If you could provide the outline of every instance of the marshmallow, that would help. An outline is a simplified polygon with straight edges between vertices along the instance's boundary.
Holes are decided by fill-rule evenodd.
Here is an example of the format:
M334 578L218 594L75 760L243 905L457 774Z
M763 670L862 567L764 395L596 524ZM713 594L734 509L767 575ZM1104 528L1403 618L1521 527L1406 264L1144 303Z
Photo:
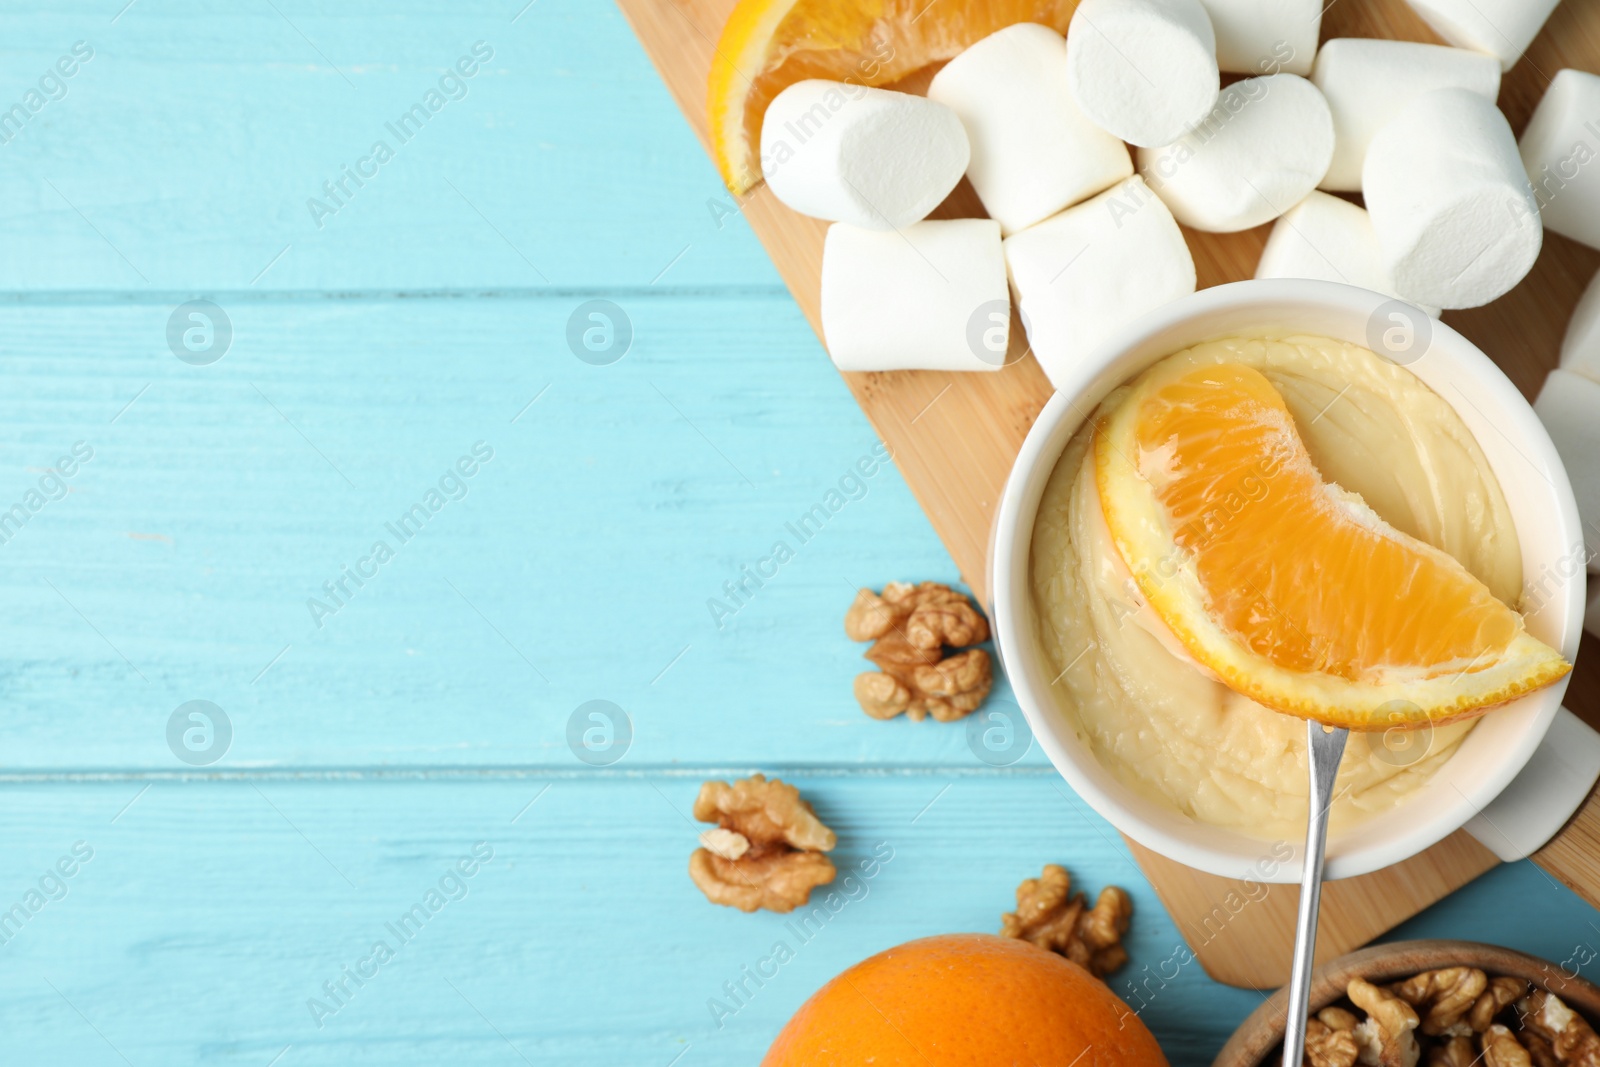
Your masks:
M1600 274L1595 274L1572 313L1561 347L1560 368L1582 375L1600 383Z
M1216 107L1202 124L1175 142L1159 149L1139 148L1137 155L1139 171L1181 223L1206 232L1232 232L1252 228L1279 216L1310 194L1326 171L1333 152L1334 134L1330 111L1321 93L1308 81L1291 73L1237 81L1222 91Z
M1519 150L1547 229L1595 248L1600 248L1600 150L1600 76L1567 68L1556 73L1524 131Z
M1053 384L1062 387L1078 364L1115 330L1148 311L1194 291L1196 284L1194 263L1179 228L1162 202L1137 174L1099 196L1004 240L1005 261L1034 353Z
M1562 369L1550 371L1534 406L1561 458L1576 497L1587 555L1592 561L1600 551L1600 383Z
M1225 72L1257 75L1284 72L1304 75L1310 72L1316 51L1322 12L1322 0L1201 0L1214 30L1218 67Z
M1254 276L1258 279L1299 278L1340 282L1398 298L1392 278L1383 263L1382 251L1365 209L1328 193L1314 191L1277 221L1266 243ZM1437 318L1439 308L1422 306L1422 310Z
M1371 137L1415 97L1429 91L1452 87L1470 90L1493 102L1498 93L1501 74L1492 57L1436 45L1383 39L1341 38L1325 42L1317 56L1310 80L1324 93L1332 113L1335 133L1335 154L1320 187L1329 191L1360 192L1363 163Z
M1501 70L1509 70L1533 40L1557 4L1557 0L1407 0L1411 7L1445 40L1458 47L1486 53L1498 59Z
M1093 123L1136 146L1155 147L1171 143L1206 117L1216 102L1220 86L1214 31L1201 0L1082 0L1071 19L1067 41L1067 76L1075 101Z
M821 316L825 341L836 366L843 371L919 370L997 370L1002 366L1009 336L1009 296L998 224L988 218L917 222L896 232L863 229L842 224L831 225L825 239L821 277Z
M928 97L953 109L965 127L972 148L967 174L987 212L1008 233L1020 230L1107 188L1133 173L1131 160L1124 144L1089 121L1074 103L1066 79L1066 45L1060 34L1042 25L1022 22L998 31L971 46L943 67L929 84Z
M897 229L924 219L958 183L968 164L969 148L966 133L955 113L945 106L911 94L815 79L793 83L774 98L764 115L761 139L761 160L764 179L778 200L804 215L870 228Z
M1372 138L1363 169L1364 199L1396 288L1404 298L1449 309L1481 306L1510 290L1530 271L1538 255L1543 236L1539 216L1508 122L1494 104L1464 89L1444 89L1418 96Z

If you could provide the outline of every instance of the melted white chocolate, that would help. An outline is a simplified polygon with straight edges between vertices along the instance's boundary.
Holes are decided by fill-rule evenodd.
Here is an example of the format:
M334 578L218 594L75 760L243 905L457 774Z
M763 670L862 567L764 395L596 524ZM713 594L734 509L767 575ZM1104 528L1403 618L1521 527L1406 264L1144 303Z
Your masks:
M1304 830L1307 794L1303 721L1264 708L1222 685L1187 654L1144 601L1112 544L1096 492L1086 423L1068 444L1047 485L1032 534L1031 582L1040 643L1057 679L1054 688L1061 709L1105 766L1127 785L1200 821L1269 839L1297 839ZM1245 364L1260 370L1282 394L1311 457L1325 478L1356 494L1389 524L1452 555L1506 603L1516 606L1522 583L1519 543L1507 504L1480 448L1457 413L1410 372L1360 347L1314 336L1217 340L1187 350L1190 357ZM1471 721L1433 729L1431 739L1353 735L1339 773L1330 821L1335 833L1390 808L1430 778L1473 726ZM1104 404L1118 404L1127 390L1118 390Z

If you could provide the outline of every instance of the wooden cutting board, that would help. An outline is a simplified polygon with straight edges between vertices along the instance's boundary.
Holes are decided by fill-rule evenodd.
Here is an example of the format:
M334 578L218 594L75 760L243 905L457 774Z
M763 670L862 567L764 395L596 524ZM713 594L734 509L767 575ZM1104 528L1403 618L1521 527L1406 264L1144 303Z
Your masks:
M843 375L973 591L984 598L986 551L994 508L1023 438L1052 390L1031 355L996 373L893 372ZM1264 988L1286 982L1299 888L1278 885L1252 904L1243 884L1186 868L1129 842L1134 855L1208 974L1228 984ZM1513 292L1485 308L1447 313L1443 318L1485 350L1531 400L1556 362L1565 325L1587 281L1600 265L1600 253L1548 233L1537 266ZM1319 962L1357 948L1498 864L1495 855L1462 831L1421 854L1383 871L1325 886L1317 958ZM715 43L735 0L617 0L702 144L707 138L705 88ZM1569 66L1600 72L1600 2L1564 0L1525 57L1504 78L1499 103L1519 134L1556 70ZM825 222L797 215L760 186L737 203L820 337L819 284ZM1600 907L1600 799L1593 795L1560 835L1533 858L1537 864ZM1400 0L1334 0L1325 11L1321 37L1385 37L1439 43L1439 38ZM1185 230L1202 288L1251 277L1270 225L1225 236ZM1589 724L1600 729L1600 646L1586 635L1565 703ZM963 182L934 217L982 216L973 191ZM932 71L923 71L898 87L920 92Z

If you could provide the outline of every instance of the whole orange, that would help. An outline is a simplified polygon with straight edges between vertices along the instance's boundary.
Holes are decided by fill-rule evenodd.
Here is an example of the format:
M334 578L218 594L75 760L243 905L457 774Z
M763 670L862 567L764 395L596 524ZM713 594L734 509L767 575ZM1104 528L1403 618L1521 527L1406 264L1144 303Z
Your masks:
M796 1013L767 1052L762 1067L859 1067L1000 1067L1014 1064L1041 1067L1166 1067L1166 1061L1153 1036L1135 1014L1101 982L1078 965L1023 941L984 934L955 934L920 939L892 948L853 966L822 987Z

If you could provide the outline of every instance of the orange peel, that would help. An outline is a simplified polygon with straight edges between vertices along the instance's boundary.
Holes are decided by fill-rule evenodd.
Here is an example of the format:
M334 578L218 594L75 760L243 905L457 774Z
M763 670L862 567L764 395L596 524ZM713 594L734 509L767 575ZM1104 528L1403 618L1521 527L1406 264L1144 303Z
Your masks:
M1449 555L1390 526L1357 495L1323 479L1308 455L1283 398L1263 374L1245 365L1204 363L1179 357L1166 360L1143 374L1095 426L1096 489L1114 544L1151 607L1194 660L1234 689L1271 708L1334 726L1373 730L1468 718L1550 684L1572 669L1560 653L1527 633L1522 617Z
M740 196L762 181L759 151L762 121L767 105L783 88L811 77L876 87L895 82L927 65L949 59L991 33L1017 22L1039 22L1065 34L1078 0L741 0L730 14L715 49L708 85L710 151L729 190Z

